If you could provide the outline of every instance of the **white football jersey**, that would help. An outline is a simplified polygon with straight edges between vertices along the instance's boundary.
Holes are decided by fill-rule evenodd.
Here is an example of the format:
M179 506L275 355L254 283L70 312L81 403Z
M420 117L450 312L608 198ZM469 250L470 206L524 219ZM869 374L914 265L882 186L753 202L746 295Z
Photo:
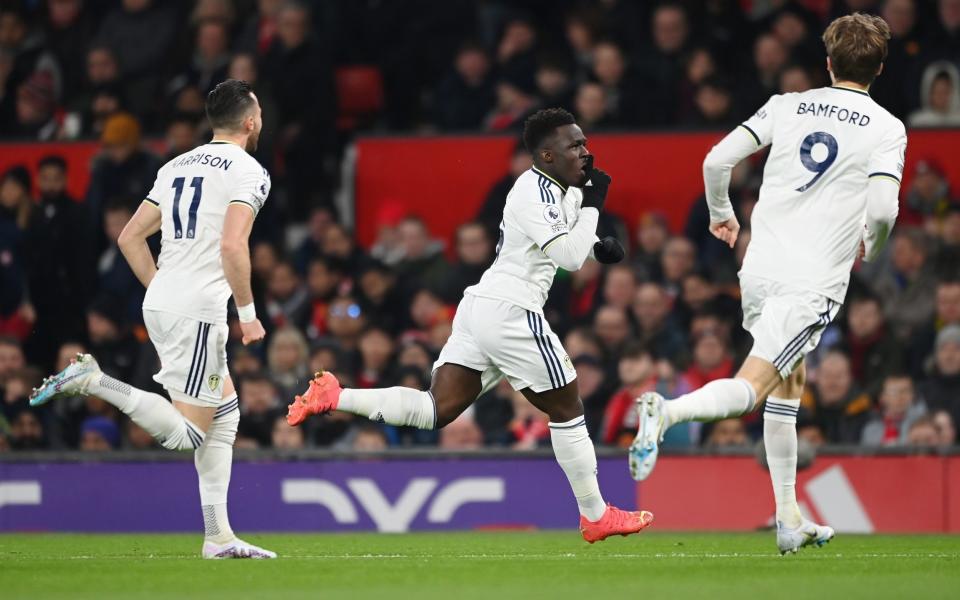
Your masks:
M825 87L804 92L773 96L757 113L741 126L755 138L760 147L772 145L764 170L759 202L752 213L751 226L752 236L743 262L742 273L791 284L815 291L842 304L849 282L850 273L864 232L869 177L886 177L899 183L902 176L906 143L904 124L875 102L866 92L840 87Z
M159 170L153 187L145 200L157 206L161 212L161 250L158 263L158 272L148 287L143 304L144 309L168 312L210 323L226 323L226 304L232 293L223 271L220 248L226 211L230 203L241 203L257 214L269 195L271 183L269 175L257 160L236 144L217 141L202 145L169 161Z
M468 288L464 293L504 301L541 314L558 267L544 252L549 245L568 233L578 220L583 199L582 190L574 187L567 188L535 167L521 174L507 196L500 228L496 259L477 284Z

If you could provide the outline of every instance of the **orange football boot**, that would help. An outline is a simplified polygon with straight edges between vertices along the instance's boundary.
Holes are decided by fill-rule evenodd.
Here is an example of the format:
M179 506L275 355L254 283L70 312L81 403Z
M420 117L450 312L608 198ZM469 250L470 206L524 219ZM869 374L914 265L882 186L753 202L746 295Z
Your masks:
M310 382L307 390L302 396L298 394L288 408L287 422L292 426L299 425L309 416L315 414L323 414L335 410L339 403L339 398L342 388L333 373L321 371L316 373L314 378Z
M581 515L580 522L580 531L584 539L591 544L597 541L601 541L612 535L619 535L624 536L640 532L651 524L655 518L650 511L625 511L608 504L603 516L597 521L589 521L585 516Z

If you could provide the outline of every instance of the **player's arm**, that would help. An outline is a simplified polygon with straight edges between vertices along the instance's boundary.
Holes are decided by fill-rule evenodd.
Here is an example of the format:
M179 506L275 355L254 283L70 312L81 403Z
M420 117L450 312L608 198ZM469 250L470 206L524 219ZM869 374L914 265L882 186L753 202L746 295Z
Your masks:
M240 202L233 202L227 207L221 242L221 257L225 276L230 287L237 307L243 336L242 340L245 345L262 340L266 333L256 315L251 284L251 263L249 247L249 239L255 216L254 212L247 204Z
M899 211L899 192L907 141L904 126L898 122L899 127L891 129L889 134L884 138L874 151L870 159L864 234L863 239L864 260L870 261L876 258L882 250L890 235Z
M161 224L161 213L158 206L150 200L144 200L136 212L123 229L118 239L118 246L137 278L147 288L158 270L147 242L147 238L159 231Z
M772 111L777 97L773 96L756 114L725 137L707 154L703 164L703 173L706 199L710 214L710 230L713 235L733 248L739 233L740 226L735 216L732 204L729 198L729 186L732 169L738 163L760 149L770 144L772 131Z

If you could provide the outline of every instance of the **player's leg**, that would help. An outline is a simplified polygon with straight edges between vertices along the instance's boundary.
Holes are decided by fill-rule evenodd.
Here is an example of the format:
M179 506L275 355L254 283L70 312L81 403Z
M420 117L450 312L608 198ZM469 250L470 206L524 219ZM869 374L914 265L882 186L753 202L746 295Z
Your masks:
M796 499L795 489L797 465L797 445L796 422L806 375L805 364L801 361L790 376L783 380L767 398L765 403L763 436L767 462L775 496L777 521L791 528L798 527L803 520Z
M288 409L288 423L295 426L312 414L321 414L334 410L360 415L377 422L428 429L440 428L452 421L468 407L485 388L492 385L488 379L489 363L471 333L470 322L474 307L473 298L468 296L461 302L454 320L452 333L435 364L430 392L403 387L368 389L341 389L339 383L331 373L318 374L304 394L296 397Z

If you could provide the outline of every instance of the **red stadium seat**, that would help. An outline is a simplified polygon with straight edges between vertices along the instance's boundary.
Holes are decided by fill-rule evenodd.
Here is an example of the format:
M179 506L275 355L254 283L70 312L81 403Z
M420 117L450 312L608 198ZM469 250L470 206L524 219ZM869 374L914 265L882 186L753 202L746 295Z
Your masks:
M354 129L368 122L382 110L384 102L383 83L382 75L377 67L369 65L355 65L337 68L335 75L339 112L337 122L337 128L342 131Z

